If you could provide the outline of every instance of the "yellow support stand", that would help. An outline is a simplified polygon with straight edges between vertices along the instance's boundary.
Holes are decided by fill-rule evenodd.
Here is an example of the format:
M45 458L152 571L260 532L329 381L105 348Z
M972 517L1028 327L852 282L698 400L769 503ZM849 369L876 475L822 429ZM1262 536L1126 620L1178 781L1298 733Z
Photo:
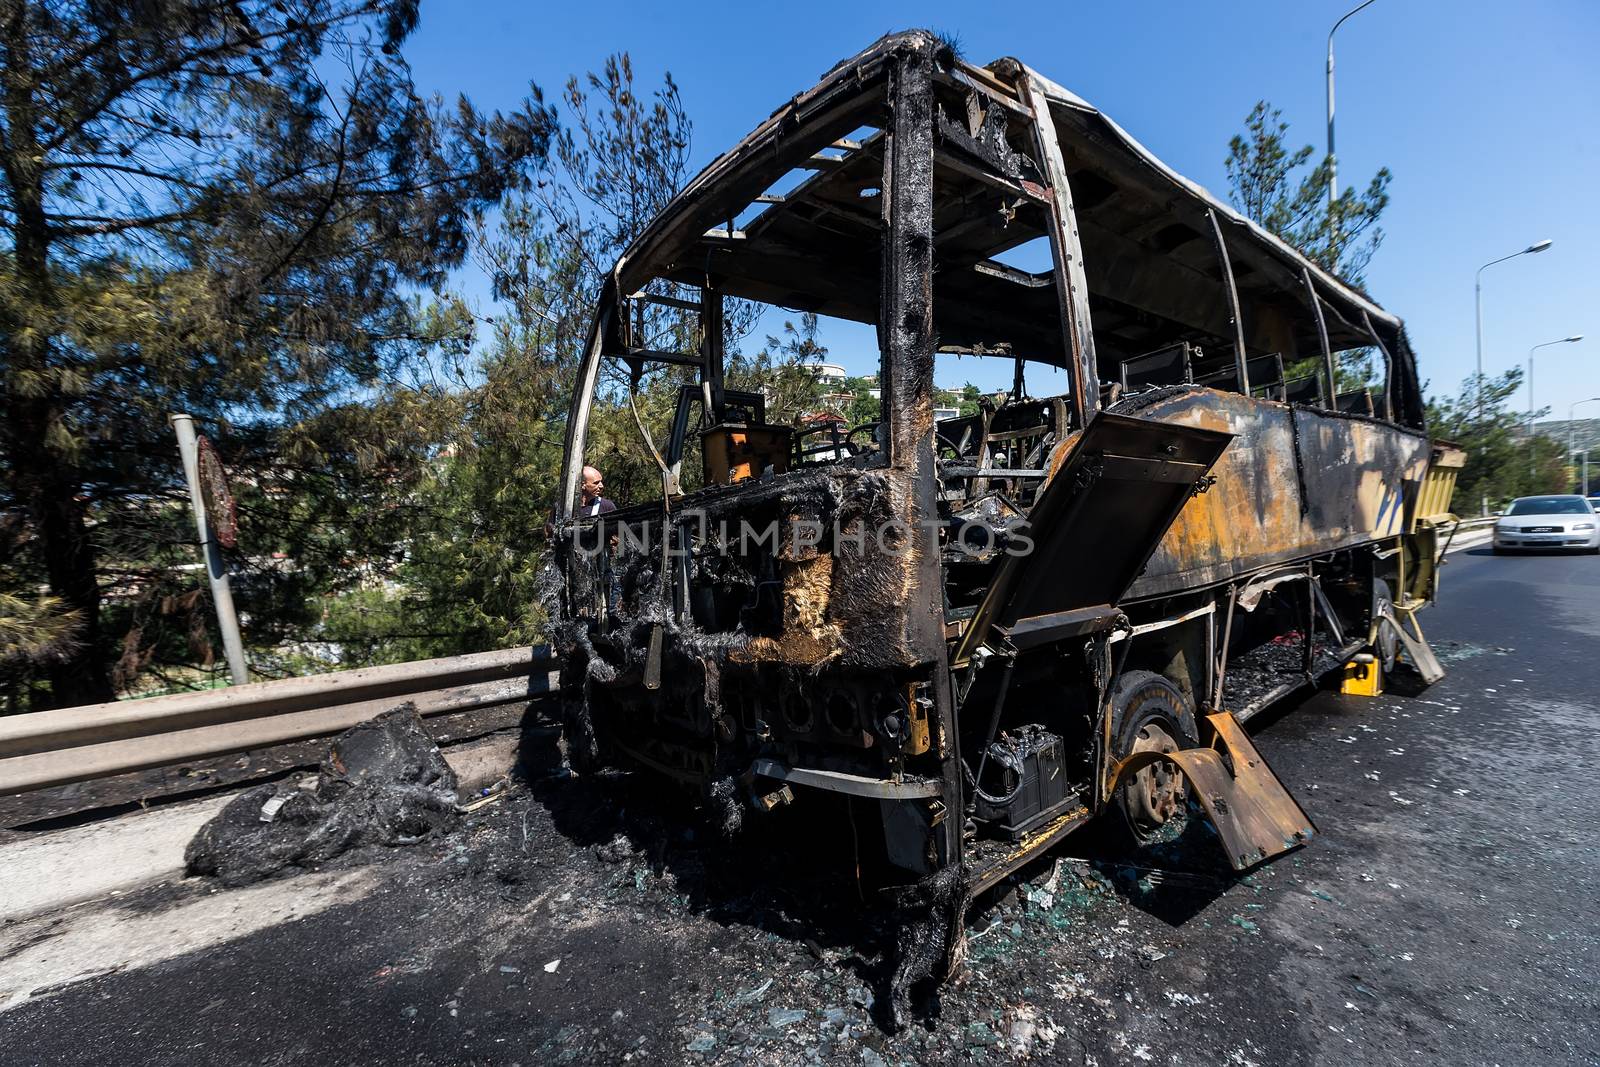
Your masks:
M1358 653L1344 666L1341 689L1343 694L1373 697L1382 695L1382 669L1375 656L1370 653Z

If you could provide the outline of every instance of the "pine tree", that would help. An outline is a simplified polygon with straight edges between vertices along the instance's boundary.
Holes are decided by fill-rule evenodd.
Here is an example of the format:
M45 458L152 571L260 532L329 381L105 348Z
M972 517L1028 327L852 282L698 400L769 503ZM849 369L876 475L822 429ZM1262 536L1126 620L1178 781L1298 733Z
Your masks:
M418 97L399 48L417 24L416 0L149 0L106 4L66 0L0 0L0 380L5 411L0 507L18 532L1 546L0 566L24 590L42 585L55 600L31 602L69 624L71 643L32 663L49 678L48 704L67 705L110 699L114 658L136 668L149 649L135 620L107 618L106 595L155 615L189 615L155 577L185 542L181 481L164 415L185 410L250 442L303 428L307 461L327 443L327 411L362 406L374 389L412 373L441 340L462 344L459 321L430 314L414 294L438 285L467 252L472 215L519 182L546 151L554 120L536 91L512 114L481 114L463 97L452 104Z
M1309 144L1292 151L1287 147L1289 126L1266 101L1259 101L1245 119L1245 133L1232 137L1225 163L1232 201L1243 214L1285 240L1321 266L1358 288L1364 283L1365 271L1384 236L1378 222L1389 201L1388 187L1392 177L1387 167L1378 169L1361 194L1352 185L1339 192L1330 206L1327 196L1330 162L1325 156L1308 172L1301 174L1315 152Z
M1288 123L1265 101L1259 101L1245 118L1245 132L1232 138L1225 163L1232 203L1246 216L1283 239L1320 266L1356 288L1364 286L1366 270L1384 237L1378 222L1389 201L1388 187L1392 176L1388 168L1380 168L1359 195L1353 185L1338 193L1330 205L1327 195L1331 161L1326 157L1302 174L1315 152L1311 145L1288 149ZM1372 349L1358 348L1336 356L1336 389L1341 392L1366 387L1381 379ZM1285 370L1290 378L1319 372L1316 359L1306 359Z

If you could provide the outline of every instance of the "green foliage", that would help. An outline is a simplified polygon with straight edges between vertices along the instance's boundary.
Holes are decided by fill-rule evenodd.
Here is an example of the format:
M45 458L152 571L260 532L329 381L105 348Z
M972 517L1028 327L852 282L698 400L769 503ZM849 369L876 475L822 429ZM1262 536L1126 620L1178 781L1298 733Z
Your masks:
M167 413L187 410L216 432L240 482L263 489L252 505L251 553L269 536L305 549L302 531L333 520L341 491L382 457L383 484L405 484L428 453L383 442L407 404L372 399L397 387L433 396L435 360L465 351L471 328L455 311L417 299L467 254L472 215L519 183L546 150L553 118L536 94L507 116L417 96L399 49L417 21L415 0L209 3L177 0L131 5L12 0L0 20L0 382L6 407L0 509L21 533L6 543L0 569L23 590L44 586L73 632L73 651L0 669L0 685L30 692L46 676L51 704L92 703L162 664L204 661L211 655L201 575L172 568L196 560ZM332 537L323 540L336 557L362 558ZM322 566L308 556L294 561L300 575ZM273 614L252 604L256 624Z
M622 251L685 182L692 125L670 74L653 94L638 90L627 54L609 57L599 72L568 80L561 104L566 126L555 142L552 166L532 187L508 194L495 221L481 224L474 235L474 257L493 281L494 306L488 347L454 400L454 428L439 427L449 447L426 470L404 504L394 565L349 594L323 599L320 635L345 663L395 661L509 646L539 640L544 618L539 586L546 526L556 503L567 409L602 280ZM660 498L662 478L651 448L664 449L680 386L693 379L684 367L651 367L635 379L620 362L606 361L591 416L585 460L604 471L607 496L624 506ZM769 421L792 421L814 404L821 390L803 363L824 357L814 314L790 321L755 354L742 354L739 341L753 328L758 308L732 299L724 305L728 386L767 392ZM690 352L700 347L698 315L634 301L627 323L636 346ZM701 463L693 452L682 461L682 488L698 487ZM697 291L657 283L651 291L693 299Z
M1291 151L1288 146L1288 124L1282 120L1280 111L1260 100L1245 118L1245 132L1232 138L1226 163L1231 198L1240 212L1281 237L1323 267L1355 286L1363 285L1365 270L1384 237L1378 222L1389 201L1388 186L1392 176L1388 168L1380 168L1359 195L1353 185L1338 193L1331 206L1327 196L1330 161L1325 157L1303 174L1315 151L1309 144Z
M978 414L983 397L979 387L968 381L959 391L939 391L938 400L941 406L956 407L962 417Z
M1330 161L1326 156L1312 163L1316 150L1309 144L1290 150L1289 125L1266 101L1258 101L1245 118L1245 131L1231 139L1225 163L1232 202L1243 214L1283 239L1326 270L1358 289L1364 285L1366 270L1384 237L1379 221L1389 202L1390 170L1379 168L1359 194L1353 185L1339 191L1331 205L1328 200ZM1336 392L1343 393L1365 388L1375 392L1382 390L1383 370L1380 357L1371 347L1334 352ZM1288 380L1322 372L1320 356L1297 361L1284 368Z
M849 427L853 428L880 421L882 408L880 399L869 394L868 390L878 388L878 379L876 375L858 377L854 376L847 377L839 386L839 392L851 394L852 400L840 413L845 419Z
M1571 491L1572 482L1564 442L1541 434L1528 435L1527 414L1514 412L1508 404L1523 382L1523 370L1514 368L1495 378L1469 376L1457 396L1432 399L1428 405L1428 423L1432 434L1466 449L1468 459L1457 480L1453 508L1460 514L1476 514L1485 499L1491 510L1500 510L1509 499L1520 496Z
M34 667L71 656L75 650L79 618L58 599L43 595L27 597L0 591L0 672L11 676L12 681L0 694L0 714L29 709L36 694L29 677Z
M798 326L794 321L784 321L781 336L768 335L762 348L751 357L731 352L727 365L726 378L730 388L749 391L763 391L766 395L766 418L769 423L799 426L803 415L819 410L824 391L811 367L825 360L829 350L816 339L819 326L818 315L809 312L801 314Z

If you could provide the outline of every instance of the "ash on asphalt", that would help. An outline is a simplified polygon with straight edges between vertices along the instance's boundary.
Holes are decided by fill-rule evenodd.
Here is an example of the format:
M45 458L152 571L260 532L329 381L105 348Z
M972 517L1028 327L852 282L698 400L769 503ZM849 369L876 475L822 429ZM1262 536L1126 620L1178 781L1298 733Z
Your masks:
M1590 561L1461 559L1447 571L1445 602L1425 620L1452 673L1427 691L1366 700L1319 693L1284 713L1251 721L1257 746L1313 817L1320 834L1307 847L1238 879L1209 851L1204 827L1144 854L1114 853L1108 839L1080 834L1013 893L974 909L967 962L923 1024L890 1036L880 1024L889 941L856 891L849 834L819 835L804 803L724 844L692 812L654 782L622 775L542 780L474 813L445 841L342 858L330 866L377 864L382 887L364 899L133 972L91 978L30 1001L4 1015L6 1062L256 1062L909 1064L926 1062L1227 1063L1597 1062L1600 871L1591 817L1600 797L1593 775L1570 773L1600 757L1600 666L1593 655L1600 572ZM148 905L170 908L203 888L190 885Z

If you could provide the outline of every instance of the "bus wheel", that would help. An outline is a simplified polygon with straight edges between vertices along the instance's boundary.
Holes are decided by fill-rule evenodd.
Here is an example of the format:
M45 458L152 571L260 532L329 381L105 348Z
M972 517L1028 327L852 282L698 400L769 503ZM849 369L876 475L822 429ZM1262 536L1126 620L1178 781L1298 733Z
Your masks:
M1199 746L1194 713L1183 693L1165 677L1148 671L1128 671L1119 678L1111 694L1113 752L1119 760L1140 751L1172 752ZM1115 799L1135 843L1142 845L1161 839L1164 826L1187 813L1188 790L1183 774L1164 760L1141 769L1119 787Z

